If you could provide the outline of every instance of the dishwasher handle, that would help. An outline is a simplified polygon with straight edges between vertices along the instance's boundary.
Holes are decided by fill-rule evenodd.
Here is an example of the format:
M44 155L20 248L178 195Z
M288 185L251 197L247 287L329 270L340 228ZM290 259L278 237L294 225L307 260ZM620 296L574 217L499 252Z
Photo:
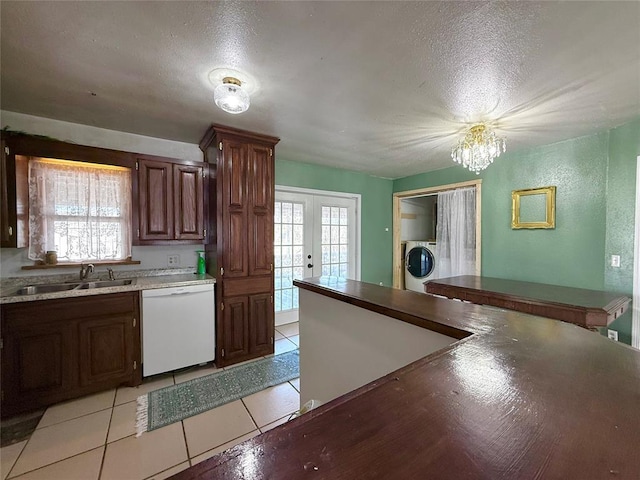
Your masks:
M213 292L213 284L204 284L202 285L198 285L179 287L168 287L155 289L145 290L142 291L143 298L150 298L167 297L179 295L199 294L202 293Z

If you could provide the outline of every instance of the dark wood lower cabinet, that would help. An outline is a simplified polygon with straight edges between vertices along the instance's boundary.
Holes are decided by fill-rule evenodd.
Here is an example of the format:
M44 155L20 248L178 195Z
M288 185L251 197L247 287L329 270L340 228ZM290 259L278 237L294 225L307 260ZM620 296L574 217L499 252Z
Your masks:
M219 316L223 320L218 325L218 347L220 353L216 362L219 367L274 353L274 312L271 292L230 297L223 297L220 305L222 309Z
M36 301L2 305L2 413L3 417L47 406L51 404L125 384L133 386L141 383L140 354L139 305L138 292L121 293L51 300Z
M134 372L134 358L133 351L134 347L132 321L131 316L126 314L81 321L78 326L79 340L79 369L80 383L83 387L104 382L118 381L122 383L129 382Z
M224 307L222 311L222 341L221 358L225 364L234 363L237 359L245 357L249 355L249 308L248 297L243 296L239 297L231 297L223 300Z
M274 316L273 312L274 308L271 293L265 294L257 294L249 297L250 306L249 319L249 330L250 334L249 341L249 351L257 355L265 355L273 353L274 345L273 339L274 331Z

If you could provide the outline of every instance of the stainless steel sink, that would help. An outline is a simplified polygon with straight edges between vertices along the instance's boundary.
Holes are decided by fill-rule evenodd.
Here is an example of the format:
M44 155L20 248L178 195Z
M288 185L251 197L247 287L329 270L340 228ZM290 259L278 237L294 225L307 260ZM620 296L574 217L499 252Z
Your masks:
M81 283L78 287L78 289L87 289L100 288L120 286L130 285L132 283L132 279L121 279L117 280L95 281L85 282Z
M30 285L21 288L15 293L18 295L30 295L66 291L77 289L89 289L122 286L130 285L133 281L132 279L120 279L116 280L112 280L68 283L54 284Z
M27 295L47 293L63 291L71 290L79 286L79 283L65 283L63 284L55 284L33 285L29 285L21 288L17 291L17 295Z

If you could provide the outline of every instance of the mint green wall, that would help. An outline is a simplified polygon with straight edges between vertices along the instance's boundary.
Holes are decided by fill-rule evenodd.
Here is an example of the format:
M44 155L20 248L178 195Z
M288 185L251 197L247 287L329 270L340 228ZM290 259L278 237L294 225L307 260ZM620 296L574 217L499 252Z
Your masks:
M613 130L539 147L504 154L479 176L482 180L482 275L489 276L632 294L635 185L636 156L640 153L640 118ZM512 190L538 187L556 185L556 228L552 230L514 230L510 228ZM395 180L392 191L397 192L470 180L479 177L457 166ZM631 344L631 316L629 312L611 326L619 331L619 340ZM621 254L622 268L609 267L611 254Z
M637 157L640 153L640 119L610 131L609 146L609 170L607 186L606 252L605 273L605 286L608 290L621 292L631 295L633 288L633 263L636 172ZM610 267L610 257L613 253L621 255L621 268Z
M606 196L607 200L606 221L605 268L605 290L625 293L631 297L633 293L633 288L635 192L637 158L640 153L640 119L611 130L609 138L609 164ZM619 332L619 341L631 344L632 317L631 308L626 314L612 323L609 327ZM610 267L610 258L611 254L619 254L621 258L621 268Z
M392 181L355 172L339 169L284 160L276 158L276 185L289 186L360 194L362 210L361 215L361 281L373 283L382 283L387 286L392 285Z
M487 276L595 289L604 288L605 202L604 195L606 183L607 134L602 134L503 155L479 176L482 180L482 275ZM511 230L511 190L556 185L556 228L552 230ZM422 187L460 182L478 177L458 165L446 169L394 181L394 192Z

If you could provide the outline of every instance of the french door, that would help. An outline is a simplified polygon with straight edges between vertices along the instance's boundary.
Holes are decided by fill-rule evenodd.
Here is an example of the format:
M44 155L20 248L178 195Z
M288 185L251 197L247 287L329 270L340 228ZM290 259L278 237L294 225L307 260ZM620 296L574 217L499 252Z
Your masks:
M276 190L274 210L274 300L276 316L276 325L297 321L298 303L298 288L292 285L294 279L316 276L335 276L355 279L359 279L358 262L359 255L357 198Z

